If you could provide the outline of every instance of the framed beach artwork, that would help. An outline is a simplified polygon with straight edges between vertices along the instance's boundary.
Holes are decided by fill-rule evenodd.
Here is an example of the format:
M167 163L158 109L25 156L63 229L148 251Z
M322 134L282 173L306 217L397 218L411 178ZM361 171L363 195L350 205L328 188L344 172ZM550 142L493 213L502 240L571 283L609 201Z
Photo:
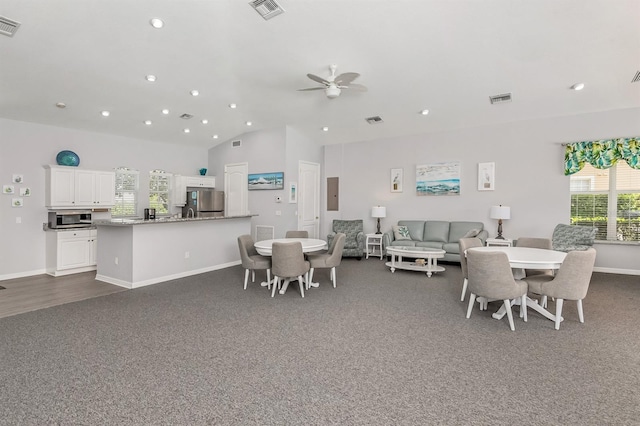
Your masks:
M490 191L495 189L495 162L487 162L485 163L478 163L478 191Z
M290 183L289 194L289 203L297 203L297 183L293 182Z
M395 168L391 169L390 178L390 188L391 192L403 192L403 168Z
M444 162L424 165L416 166L416 187L417 195L422 196L437 196L460 195L460 162Z
M284 172L272 172L268 173L248 174L248 190L280 190L284 189Z

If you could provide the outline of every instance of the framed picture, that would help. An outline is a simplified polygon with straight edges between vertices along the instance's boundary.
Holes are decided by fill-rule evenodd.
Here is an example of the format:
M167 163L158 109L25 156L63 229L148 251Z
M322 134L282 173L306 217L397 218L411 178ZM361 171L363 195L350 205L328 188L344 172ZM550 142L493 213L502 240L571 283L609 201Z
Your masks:
M22 174L13 174L12 177L12 182L15 183L23 183L23 181L24 179Z
M403 168L395 168L391 169L390 178L390 192L403 192Z
M15 192L15 186L13 185L3 185L3 193L6 194L14 194Z
M417 195L424 196L460 195L460 162L445 162L423 165L416 166L416 187Z
M248 190L280 190L284 189L284 172L271 172L270 173L248 174Z
M12 198L12 207L22 207L23 205L23 198Z
M297 183L293 182L290 183L289 194L289 203L293 203L293 204L297 203Z
M20 188L20 196L25 197L25 196L29 196L31 195L31 191L30 188L26 187L22 187L24 188Z
M488 162L486 163L478 163L478 191L490 191L495 189L495 162Z

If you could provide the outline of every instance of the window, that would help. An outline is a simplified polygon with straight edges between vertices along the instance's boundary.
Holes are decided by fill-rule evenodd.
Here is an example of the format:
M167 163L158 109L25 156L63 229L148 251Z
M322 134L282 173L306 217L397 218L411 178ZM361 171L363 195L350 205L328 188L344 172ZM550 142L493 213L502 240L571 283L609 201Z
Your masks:
M136 170L132 170L124 167L116 168L115 175L115 204L111 212L113 217L118 217L135 216L137 213L137 208L139 181L139 172Z
M170 197L170 183L172 175L161 170L152 170L149 175L149 208L156 208L156 215L169 215Z
M631 168L625 161L619 161L609 169L598 169L589 164L585 164L584 168L570 177L571 205L571 224L593 226L599 228L595 239L600 240L635 241L640 241L640 170Z

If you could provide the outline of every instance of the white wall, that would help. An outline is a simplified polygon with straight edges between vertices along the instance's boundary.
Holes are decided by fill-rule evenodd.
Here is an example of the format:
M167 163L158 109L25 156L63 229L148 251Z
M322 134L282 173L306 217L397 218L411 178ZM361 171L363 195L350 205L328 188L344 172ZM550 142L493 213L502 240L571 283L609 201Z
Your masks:
M248 203L251 214L257 214L252 220L252 234L256 225L275 226L275 238L284 237L286 230L297 229L297 204L288 204L288 194L289 182L298 182L298 160L304 160L322 164L322 148L314 142L309 140L289 126L277 129L247 133L210 149L208 154L210 171L217 175L217 186L223 189L224 165L234 163L247 162L249 173L284 172L284 190L265 190L249 191ZM232 140L241 140L241 146L237 147L232 146ZM278 196L282 199L279 203L274 199ZM275 214L279 211L280 215Z
M334 218L350 219L363 218L366 232L375 232L375 220L370 217L372 206L381 205L387 207L387 218L382 219L382 228L385 232L400 219L467 220L482 221L492 237L496 235L497 222L489 218L490 206L501 204L510 206L512 219L503 221L504 235L513 239L521 236L550 237L556 224L569 222L570 212L569 177L563 175L564 142L640 135L640 109L627 109L568 117L521 122L506 125L464 129L442 133L338 145L325 146L325 177L340 176L340 212L323 212L324 234L328 232ZM461 166L461 196L428 197L415 195L415 170L417 165L460 160ZM626 245L598 244L597 268L611 272L640 273L640 245ZM477 191L477 170L479 162L496 162L496 189L492 191ZM404 168L404 193L390 193L390 168Z
M33 195L24 198L24 208L11 208L11 195L0 195L0 280L45 272L45 233L42 229L42 224L47 221L47 210L44 206L44 165L56 163L55 158L58 152L68 148L80 155L80 168L108 170L124 165L141 171L139 214L147 207L148 187L148 170L163 169L169 172L186 175L198 175L198 169L207 165L207 149L156 143L140 140L10 120L0 119L0 133L2 152L0 156L0 185L10 184L13 174L24 174L24 184L15 187L30 187ZM18 216L23 223L15 223Z

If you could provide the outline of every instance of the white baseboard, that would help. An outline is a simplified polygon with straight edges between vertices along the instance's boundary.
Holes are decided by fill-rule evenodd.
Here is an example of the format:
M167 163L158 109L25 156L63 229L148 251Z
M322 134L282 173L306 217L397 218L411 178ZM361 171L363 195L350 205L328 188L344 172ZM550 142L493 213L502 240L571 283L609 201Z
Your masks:
M11 279L27 277L37 275L41 275L46 273L46 269L38 269L40 270L27 271L18 273L10 274L0 275L0 281L8 280Z
M613 268L598 267L594 267L594 272L598 272L615 274L630 275L640 275L640 270L627 269Z
M222 269L241 264L240 260L213 266L179 273L136 282L130 282L97 274L95 279L97 280L120 286L125 288L132 289L176 279Z

